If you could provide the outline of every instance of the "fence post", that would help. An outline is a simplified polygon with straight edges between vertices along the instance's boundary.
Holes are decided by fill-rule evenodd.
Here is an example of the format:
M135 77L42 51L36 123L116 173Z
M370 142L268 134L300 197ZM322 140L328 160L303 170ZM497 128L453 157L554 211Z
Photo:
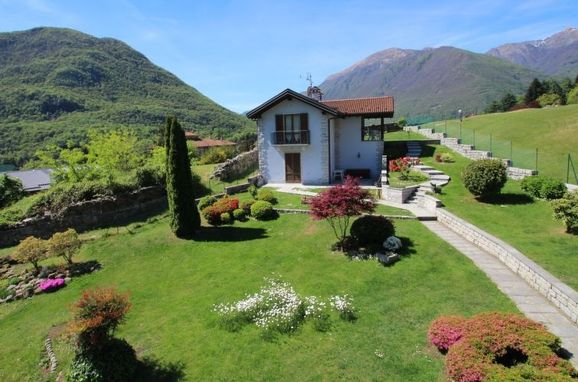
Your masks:
M570 153L568 153L567 162L567 172L566 183L570 184L569 183L570 166Z

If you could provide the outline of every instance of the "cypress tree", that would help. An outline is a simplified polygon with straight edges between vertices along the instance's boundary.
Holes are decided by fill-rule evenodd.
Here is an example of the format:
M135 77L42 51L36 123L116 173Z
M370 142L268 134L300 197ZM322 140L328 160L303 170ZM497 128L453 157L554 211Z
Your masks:
M165 136L166 144L167 161L166 172L166 185L170 216L170 226L175 235L180 238L190 238L200 226L200 219L194 198L194 194L192 178L184 132L179 123L175 117L168 117L166 125L166 132Z

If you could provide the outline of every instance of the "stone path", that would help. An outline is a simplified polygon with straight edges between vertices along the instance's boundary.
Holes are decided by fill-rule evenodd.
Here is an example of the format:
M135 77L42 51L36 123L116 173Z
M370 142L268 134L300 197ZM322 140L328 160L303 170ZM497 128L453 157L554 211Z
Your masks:
M563 347L570 353L575 355L570 359L574 366L578 368L578 328L561 312L537 291L528 285L525 281L515 274L504 264L500 260L463 238L447 227L436 221L422 221L424 225L434 233L473 261L476 266L486 273L502 292L508 296L517 306L519 310L529 318L542 323L553 333L561 338Z

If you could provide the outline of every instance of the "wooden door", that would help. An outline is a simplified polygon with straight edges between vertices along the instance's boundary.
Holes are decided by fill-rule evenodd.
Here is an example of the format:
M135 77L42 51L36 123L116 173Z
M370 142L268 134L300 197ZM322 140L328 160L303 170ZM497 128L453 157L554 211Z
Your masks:
M300 153L285 153L285 161L286 183L301 183L301 172Z

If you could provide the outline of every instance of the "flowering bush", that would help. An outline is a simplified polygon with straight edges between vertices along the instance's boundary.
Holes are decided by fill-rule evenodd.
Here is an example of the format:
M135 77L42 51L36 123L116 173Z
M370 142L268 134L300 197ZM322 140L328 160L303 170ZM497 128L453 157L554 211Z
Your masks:
M59 289L65 285L65 280L62 278L58 278L54 279L47 279L40 282L39 287L43 292L51 292Z
M353 299L347 295L341 296L337 295L330 298L331 306L339 312L340 318L349 321L355 321L358 317L357 310L353 304Z
M446 371L450 379L459 382L538 380L573 381L578 374L568 361L559 357L557 353L560 349L560 339L548 332L543 325L516 314L502 313L481 313L469 319L457 317L443 317L433 321L428 333L429 340L440 350L447 350ZM515 378L521 374L536 376L536 378L527 379Z
M216 201L216 202L211 205L202 209L202 213L207 222L212 225L217 225L225 223L221 218L223 214L228 214L232 217L233 211L239 208L239 200L235 198L230 198L226 196Z
M312 320L316 330L325 331L331 327L328 304L314 296L310 296L303 298L299 296L290 284L274 278L265 278L266 284L258 292L232 304L219 304L214 307L214 311L221 317L221 324L229 330L234 331L239 330L243 325L252 323L259 327L267 337L275 333L289 333L294 331L308 319ZM350 320L349 316L356 311L350 298L346 296L333 296L330 304L337 309L342 318Z
M416 165L420 163L419 158L411 158L407 156L401 158L390 160L388 164L390 172L401 172L400 179L405 180L409 174L409 171L412 165Z

